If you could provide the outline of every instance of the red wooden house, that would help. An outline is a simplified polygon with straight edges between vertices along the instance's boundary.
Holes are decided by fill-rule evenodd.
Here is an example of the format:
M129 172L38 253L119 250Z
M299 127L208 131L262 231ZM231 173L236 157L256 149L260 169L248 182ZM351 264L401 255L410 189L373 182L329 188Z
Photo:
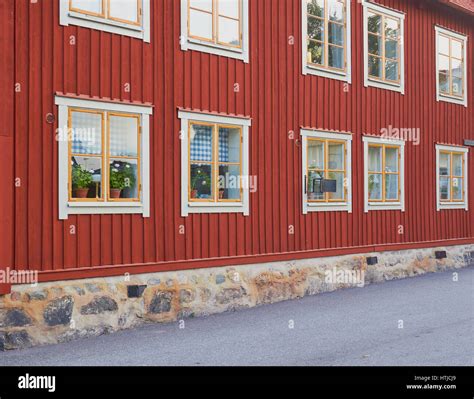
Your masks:
M0 149L3 179L0 200L0 268L39 271L39 281L55 281L333 256L474 244L474 164L471 158L474 138L474 45L474 4L472 0L390 0L366 1L332 0L129 0L0 0L0 85L3 95L0 110Z

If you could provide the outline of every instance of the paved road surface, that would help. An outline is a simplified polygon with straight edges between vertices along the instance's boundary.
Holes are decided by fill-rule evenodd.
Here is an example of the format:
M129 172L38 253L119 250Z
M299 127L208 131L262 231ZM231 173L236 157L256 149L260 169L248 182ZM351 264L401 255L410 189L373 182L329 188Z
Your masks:
M109 335L81 340L64 344L0 353L0 365L474 365L474 267L459 270L459 281L454 283L451 272L433 274L359 288L338 291L236 312L185 320L185 329L180 329L177 323L162 325L150 325ZM399 328L399 320L403 320L403 328Z

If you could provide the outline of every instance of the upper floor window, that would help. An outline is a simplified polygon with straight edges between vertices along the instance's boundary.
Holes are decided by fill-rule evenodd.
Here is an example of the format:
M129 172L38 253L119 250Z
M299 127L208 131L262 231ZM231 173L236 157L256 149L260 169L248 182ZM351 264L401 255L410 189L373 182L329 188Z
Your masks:
M365 0L363 4L364 8L364 74L365 86L370 86L397 91L404 93L404 48L403 44L404 32L404 19L405 15L391 9L380 6Z
M149 24L150 8L150 0L60 0L60 21L61 25L76 25L142 39L148 43L150 40Z
M181 0L181 48L184 50L195 50L229 57L243 60L244 62L248 62L248 0Z
M351 148L352 136L348 133L337 133L304 129L300 132L303 138L302 143L303 154L302 158L303 164L303 213L314 211L352 211L351 204Z
M180 111L179 116L182 122L182 215L186 216L190 213L215 213L232 212L248 214L249 189L248 168L248 131L250 124L250 119L223 116L210 114Z
M456 208L467 209L467 187L468 183L467 176L467 159L468 149L463 147L442 145L436 145L437 174L437 209L452 209Z
M302 0L302 31L303 43L303 74L311 74L351 82L350 23L350 2L346 0Z
M64 97L57 97L56 102L59 107L59 128L58 132L59 152L59 197L60 219L66 219L68 214L133 213L141 213L147 217L149 213L149 157L148 153L149 121L150 107L100 102Z
M404 141L399 140L379 138L378 137L367 136L363 138L364 144L364 161L365 211L374 210L404 210Z
M467 67L466 63L467 45L467 37L437 26L435 27L436 37L436 48L437 100L450 102L467 106L467 84L466 73Z

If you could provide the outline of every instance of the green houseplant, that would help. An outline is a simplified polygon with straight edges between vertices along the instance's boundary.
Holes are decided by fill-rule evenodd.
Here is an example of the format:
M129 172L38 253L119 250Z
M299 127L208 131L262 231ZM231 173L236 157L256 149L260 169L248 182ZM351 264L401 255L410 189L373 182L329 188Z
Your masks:
M115 199L120 198L121 192L126 187L125 180L124 172L113 165L111 165L110 172L109 182L110 186L110 197Z
M72 185L75 198L87 198L89 190L89 186L91 185L92 181L92 173L88 171L83 169L81 166L76 164L77 165L73 165L72 172Z
M200 169L198 169L196 173L191 177L191 198L197 198L198 196L198 187L201 186L209 187L209 190L211 190L211 180L210 176L206 173L202 173Z

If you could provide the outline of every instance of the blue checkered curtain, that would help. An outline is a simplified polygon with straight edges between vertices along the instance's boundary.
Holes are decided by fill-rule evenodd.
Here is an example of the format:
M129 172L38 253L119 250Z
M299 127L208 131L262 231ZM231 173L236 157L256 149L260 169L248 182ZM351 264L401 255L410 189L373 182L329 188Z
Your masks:
M117 156L138 157L138 118L127 116L119 116L113 115L109 117L110 129L110 146L109 151L111 156Z
M219 128L219 162L229 162L229 135L230 129L226 128Z
M203 161L212 162L212 140L213 128L212 126L200 125L192 124L192 130L190 140L190 159L193 161Z
M71 112L71 125L72 129L71 136L71 151L75 154L79 154L100 155L102 151L101 149L102 145L102 114L86 112Z

